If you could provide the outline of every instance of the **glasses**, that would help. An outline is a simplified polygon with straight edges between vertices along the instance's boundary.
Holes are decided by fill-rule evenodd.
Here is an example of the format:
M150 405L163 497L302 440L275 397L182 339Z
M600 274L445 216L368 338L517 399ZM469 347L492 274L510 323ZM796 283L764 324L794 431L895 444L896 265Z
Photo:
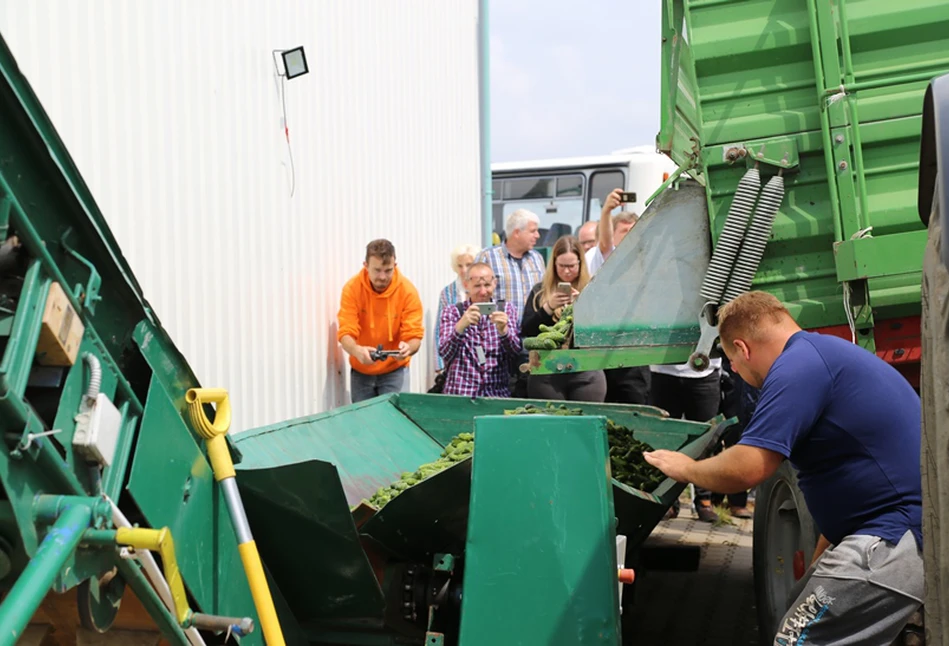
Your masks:
M575 262L570 264L566 264L556 263L556 266L558 269L571 271L576 270L579 266L579 262Z

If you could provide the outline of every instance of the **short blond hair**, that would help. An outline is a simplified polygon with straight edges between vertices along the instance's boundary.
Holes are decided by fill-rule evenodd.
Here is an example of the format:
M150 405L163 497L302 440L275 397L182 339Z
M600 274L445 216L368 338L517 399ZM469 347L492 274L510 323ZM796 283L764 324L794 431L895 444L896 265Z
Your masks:
M612 225L614 233L615 233L620 224L628 224L635 225L639 218L637 213L630 211L622 211L612 217Z
M454 248L451 253L451 266L453 271L457 271L457 267L458 259L466 255L471 257L473 262L476 260L481 251L481 248L472 244L463 244Z
M722 307L718 312L718 326L720 339L723 344L727 343L731 344L738 338L757 340L761 339L764 328L779 324L792 317L783 304L772 294L760 291L750 291L739 296Z

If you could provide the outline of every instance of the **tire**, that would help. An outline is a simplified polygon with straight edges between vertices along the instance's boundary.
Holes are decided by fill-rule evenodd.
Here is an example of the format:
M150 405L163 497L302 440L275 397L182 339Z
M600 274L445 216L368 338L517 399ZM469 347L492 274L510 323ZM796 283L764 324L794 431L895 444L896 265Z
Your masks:
M784 461L772 477L757 487L753 531L753 563L760 643L764 646L771 646L779 623L793 600L788 598L790 590L796 582L794 570L794 557L796 552L802 551L805 565L809 564L815 549L819 533L804 501L803 495L798 486L796 474L788 461Z

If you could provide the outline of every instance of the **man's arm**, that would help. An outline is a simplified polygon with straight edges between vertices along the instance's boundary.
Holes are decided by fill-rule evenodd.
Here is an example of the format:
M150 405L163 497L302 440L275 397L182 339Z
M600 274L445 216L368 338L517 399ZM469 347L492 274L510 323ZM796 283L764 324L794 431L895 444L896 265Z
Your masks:
M679 482L689 482L706 489L719 492L734 492L743 491L753 488L773 475L785 458L779 453L765 449L738 444L713 457L697 461L682 453L665 450L660 450L643 453L646 461L661 470L667 476Z
M609 194L604 202L601 212L601 217L597 226L598 234L598 246L605 260L613 250L613 234L612 211L621 205L620 201L622 189L617 188Z
M811 565L813 565L828 548L833 547L829 540L825 538L822 533L818 538L814 553L812 557Z
M340 308L338 314L338 327L337 338L344 351L364 365L371 365L373 361L370 356L370 348L358 345L356 339L360 333L358 306L348 284L344 287L341 297Z
M339 341L343 349L350 355L356 358L356 360L365 365L370 365L374 362L370 356L371 348L359 345L353 337L349 335L344 335Z
M400 341L399 346L400 358L405 359L415 354L419 349L424 332L423 321L423 310L420 298L416 290L413 287L407 295L400 328Z

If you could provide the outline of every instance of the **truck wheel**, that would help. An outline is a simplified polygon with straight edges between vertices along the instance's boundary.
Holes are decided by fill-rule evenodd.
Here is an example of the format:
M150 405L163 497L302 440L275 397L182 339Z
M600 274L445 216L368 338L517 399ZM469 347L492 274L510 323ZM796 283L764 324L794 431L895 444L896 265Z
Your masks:
M778 625L793 600L788 598L791 588L806 570L814 551L819 533L807 508L797 482L797 475L786 460L770 479L758 486L756 494L753 534L753 563L760 643L765 646L772 645Z

